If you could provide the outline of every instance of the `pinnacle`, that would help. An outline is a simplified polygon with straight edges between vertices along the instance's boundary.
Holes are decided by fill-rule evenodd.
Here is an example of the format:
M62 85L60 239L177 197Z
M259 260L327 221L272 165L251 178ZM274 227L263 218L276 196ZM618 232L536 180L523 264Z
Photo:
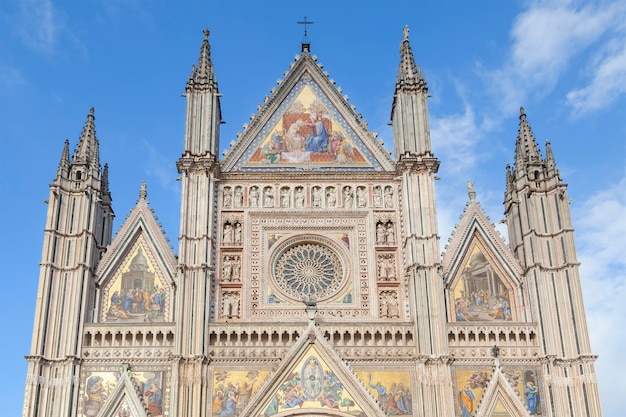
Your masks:
M200 84L205 84L214 83L215 79L211 57L211 49L209 39L210 31L207 29L203 29L203 41L200 50L197 66L193 68L187 85Z
M147 186L145 181L143 181L140 188L139 194L139 198L142 200L146 200L147 198Z
M86 121L82 130L81 135L72 159L72 163L78 163L91 164L96 167L99 167L99 145L96 137L94 109L92 106L89 111Z
M421 67L416 66L411 46L409 40L409 29L407 25L403 29L403 39L400 46L400 51L401 55L397 78L396 85L396 90L401 89L405 89L408 87L416 87L421 84L425 85L421 70Z
M541 162L541 157L537 143L527 120L524 107L520 107L520 114L519 118L520 120L517 140L516 143L516 154L515 158L517 167L520 168L520 164L525 164L535 162Z
M69 139L66 138L63 149L57 172L57 175L63 175L63 173L67 173L69 169L70 165L69 146Z

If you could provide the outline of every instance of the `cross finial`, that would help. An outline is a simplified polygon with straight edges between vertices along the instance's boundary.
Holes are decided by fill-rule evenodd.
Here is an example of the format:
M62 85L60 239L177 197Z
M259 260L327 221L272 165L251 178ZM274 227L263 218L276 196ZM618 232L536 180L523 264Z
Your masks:
M308 40L307 25L310 25L315 23L312 21L307 20L307 16L304 16L303 20L302 21L298 21L297 24L301 24L304 25L304 37L302 43L302 52L309 52L310 47L310 43Z
M410 32L408 25L405 25L405 27L403 29L404 40L407 41L408 41L409 35L409 30Z

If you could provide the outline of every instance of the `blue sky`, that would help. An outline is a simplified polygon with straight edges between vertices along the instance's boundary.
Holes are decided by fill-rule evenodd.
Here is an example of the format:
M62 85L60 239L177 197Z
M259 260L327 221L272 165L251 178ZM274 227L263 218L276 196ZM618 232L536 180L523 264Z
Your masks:
M408 23L415 58L422 67L432 95L429 104L433 149L442 164L437 189L442 251L467 201L465 182L472 180L484 209L502 233L505 164L512 163L520 106L524 106L542 152L549 138L562 176L568 184L593 351L601 357L596 363L605 416L622 416L626 362L619 354L626 342L623 321L626 316L626 66L626 3L619 1L483 2L349 1L196 2L96 0L73 2L25 0L0 3L0 228L5 299L0 305L3 340L0 351L5 360L0 398L5 416L20 415L33 319L49 184L54 177L65 138L75 145L89 109L94 105L102 162L108 162L117 229L134 204L142 180L148 181L149 199L173 244L177 240L180 190L175 165L183 146L185 100L181 96L192 64L196 62L205 26L211 30L212 55L222 97L222 149L226 148L299 51L303 28L295 23L306 15L316 23L309 28L312 51L390 149L394 141L388 124L403 27Z

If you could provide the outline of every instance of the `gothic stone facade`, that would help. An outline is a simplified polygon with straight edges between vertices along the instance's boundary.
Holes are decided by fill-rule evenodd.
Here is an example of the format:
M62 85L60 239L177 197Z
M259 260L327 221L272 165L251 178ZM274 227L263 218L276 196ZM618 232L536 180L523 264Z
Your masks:
M530 416L601 416L599 399L583 306L566 187L559 175L549 143L542 157L522 108L513 167L507 168L504 204L510 242L507 246L484 213L469 182L467 206L444 254L440 255L434 183L439 164L431 149L427 104L427 85L412 55L407 27L402 42L392 112L395 160L322 70L306 43L289 70L223 157L218 159L221 108L206 30L200 56L186 84L187 112L183 154L176 164L182 180L181 222L178 256L173 253L148 205L146 188L114 240L107 165L101 169L92 108L72 157L66 142L50 195L37 307L22 416L198 416Z

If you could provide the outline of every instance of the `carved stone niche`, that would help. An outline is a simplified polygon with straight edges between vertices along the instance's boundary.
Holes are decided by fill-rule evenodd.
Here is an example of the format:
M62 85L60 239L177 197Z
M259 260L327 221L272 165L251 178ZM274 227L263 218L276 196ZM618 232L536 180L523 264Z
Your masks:
M223 252L221 259L221 271L219 276L219 280L221 284L241 284L242 276L242 257L240 252Z
M229 209L233 207L233 193L231 187L227 186L225 186L222 190L222 207L226 209Z
M233 289L229 288L227 289L223 289L221 295L221 306L220 310L221 314L221 318L226 319L239 319L241 316L241 293L239 289Z
M378 252L376 257L377 279L380 282L397 282L397 271L396 252Z
M224 221L222 225L222 244L227 246L234 245L238 246L242 244L243 234L243 227L242 220L238 218L223 218Z
M390 220L387 221L383 220L378 220L376 223L375 238L376 236L376 245L394 245L397 243L396 236L396 231L394 222Z
M396 290L384 289L379 291L379 317L384 318L400 318L400 303L398 293Z

